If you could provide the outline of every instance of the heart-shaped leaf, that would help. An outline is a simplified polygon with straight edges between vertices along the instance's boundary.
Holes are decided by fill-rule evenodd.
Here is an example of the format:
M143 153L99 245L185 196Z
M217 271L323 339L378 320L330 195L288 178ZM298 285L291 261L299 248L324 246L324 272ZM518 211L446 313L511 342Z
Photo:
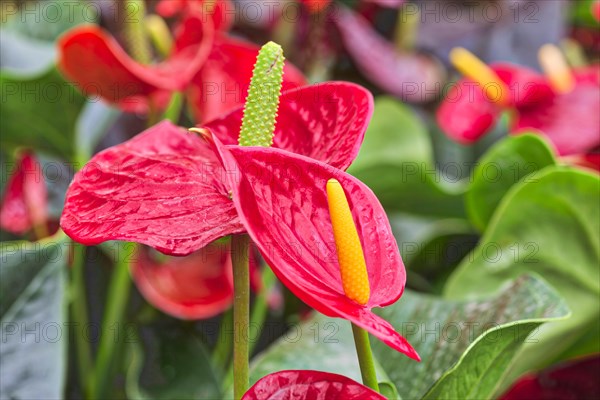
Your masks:
M548 167L536 175L533 182L522 181L510 189L497 208L479 245L463 262L449 280L444 292L448 297L460 299L475 297L491 293L508 280L527 272L534 271L549 281L565 299L574 313L570 319L547 325L536 343L528 343L515 363L508 381L528 369L541 367L566 351L579 340L583 348L570 350L570 356L599 350L597 317L600 310L600 283L597 278L600 261L600 180L598 175L568 168Z
M0 399L55 399L63 397L63 388L66 375L66 347L69 335L65 312L65 270L67 259L67 247L64 238L53 237L44 241L34 243L24 242L5 242L1 244L0 255L2 262L0 270L0 318L1 326L0 367L2 374L0 381Z
M472 174L471 183L465 197L467 212L472 223L480 230L484 230L502 198L513 185L526 176L527 181L532 181L536 179L536 173L547 166L556 164L552 149L539 135L531 134L524 134L508 137L493 146L482 158L478 163Z
M2 148L14 148L20 146L24 146L39 150L45 151L70 161L74 159L75 151L74 147L75 125L79 114L84 103L84 99L79 93L74 86L64 81L55 69L51 69L42 75L34 78L20 78L4 72L0 73L0 81L3 112L0 121L0 129L2 133Z
M434 398L443 392L453 398L469 398L470 393L476 394L470 398L489 398L494 392L498 379L503 373L529 333L542 323L567 316L569 311L565 303L554 289L541 280L531 276L522 276L491 297L470 301L449 301L436 297L409 292L395 305L382 309L380 313L412 340L423 361L415 363L398 353L392 352L378 341L373 342L373 351L403 398L421 398L429 390L433 390L427 395ZM535 332L528 340L538 340L539 333Z
M202 342L191 332L183 329L172 320L162 320L148 325L140 326L139 333L131 336L137 340L130 340L130 362L127 377L126 390L129 398L149 400L170 399L194 399L221 398L219 385L206 350Z

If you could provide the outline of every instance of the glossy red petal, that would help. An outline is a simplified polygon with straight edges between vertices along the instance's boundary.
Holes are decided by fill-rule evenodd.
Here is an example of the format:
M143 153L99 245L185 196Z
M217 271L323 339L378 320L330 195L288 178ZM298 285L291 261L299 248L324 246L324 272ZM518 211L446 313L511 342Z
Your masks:
M187 17L175 28L175 42L173 54L164 62L153 65L143 65L130 58L124 50L111 35L97 26L87 25L72 29L60 38L58 43L59 55L58 66L67 77L76 83L83 92L90 96L99 96L112 103L123 104L123 108L139 110L147 108L147 97L160 90L176 91L184 89L198 71L208 55L214 38L213 28L210 22L203 22L197 17Z
M394 348L414 358L419 357L402 336L393 330L389 324L371 312L372 307L387 305L394 302L401 296L406 279L405 270L385 212L372 191L356 179L340 170L310 158L274 148L261 148L229 146L221 153L233 186L233 198L241 220L266 261L278 277L293 293L310 306L327 315L345 318L365 328ZM366 306L362 306L346 297L343 291L325 188L329 178L337 178L346 192L365 255L371 291L371 296Z
M468 144L476 141L487 132L496 122L501 113L502 109L497 103L490 102L485 94L476 82L467 79L463 79L450 89L446 97L438 109L436 115L438 124L443 132L453 139L461 143Z
M600 398L600 380L597 379L600 374L600 356L595 355L590 357L573 361L549 368L535 375L527 375L523 377L512 387L499 398L502 400L520 400L541 399L545 400L588 399L595 399Z
M370 92L358 85L346 82L327 82L285 92L281 95L273 147L279 148L310 157L344 170L348 168L357 155L373 111L373 99ZM227 114L206 124L224 144L237 144L243 113L243 106Z
M39 163L34 155L30 153L25 153L16 161L14 173L9 178L0 207L0 227L5 230L17 234L22 234L31 229L35 225L41 224L45 226L48 220L47 191L42 169Z
M233 302L233 281L230 248L228 243L213 243L185 257L166 257L165 261L153 257L148 248L140 248L131 266L133 278L138 288L147 301L160 310L174 317L184 319L203 319L212 317L221 313L229 308Z
M510 91L511 104L518 108L534 107L543 104L548 103L556 95L544 76L531 69L513 64L505 63L499 63L491 65L492 69L508 87Z
M199 137L165 121L145 131L129 141L98 153L75 177L69 188L60 225L66 233L76 241L89 245L96 244L108 240L125 240L146 244L168 254L185 255L197 250L223 236L244 231L225 185L222 181L224 172L210 144Z
M555 96L550 103L519 110L519 114L515 128L517 132L530 129L536 129L553 143L559 155L564 155L584 153L600 145L600 113L590 110L600 110L600 85L584 81L576 84L574 90L568 93Z
M221 35L215 40L215 44L204 66L194 79L193 84L189 91L190 100L197 121L207 121L218 117L244 104L257 55L259 50L258 46L248 42ZM283 90L293 89L305 85L305 79L299 71L287 62L284 69Z
M385 397L369 388L351 379L341 375L313 370L285 370L267 375L256 382L243 396L241 400L268 400L301 399L354 400L385 400Z
M428 56L415 53L401 52L391 43L387 41L376 32L363 17L341 6L335 14L334 20L341 34L345 47L364 76L382 89L405 100L418 103L431 101L437 97L444 79L444 71L440 64Z

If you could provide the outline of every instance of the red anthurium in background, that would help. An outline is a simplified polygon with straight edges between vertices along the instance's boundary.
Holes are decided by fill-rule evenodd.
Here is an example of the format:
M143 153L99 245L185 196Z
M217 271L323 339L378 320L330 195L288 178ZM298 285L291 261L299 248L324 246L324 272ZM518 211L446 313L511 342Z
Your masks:
M179 255L189 254L224 236L245 231L230 198L230 186L227 181L228 172L223 169L213 146L201 138L167 122L163 122L147 130L129 141L98 153L76 176L69 189L61 221L64 231L75 240L88 245L96 244L108 240L124 240L144 243L168 254ZM334 82L308 87L285 93L281 100L274 146L306 155L327 163L336 168L347 168L357 154L373 110L373 100L369 92L357 85L341 82ZM220 120L217 137L230 144L237 139L239 132L238 112Z
M586 399L595 399L600 398L600 381L597 379L600 374L600 355L594 355L583 359L575 360L545 370L535 375L529 374L523 377L512 386L505 394L500 397L501 400L525 400L536 399L545 400Z
M59 54L58 67L70 80L74 81L83 92L90 96L97 96L130 112L147 113L150 108L160 108L165 106L169 100L170 92L181 91L186 88L207 58L212 47L215 33L210 19L206 19L198 15L189 14L183 18L175 28L174 44L170 54L164 61L156 64L145 65L131 58L111 34L96 26L89 25L74 28L61 37L58 43Z
M234 295L230 244L229 240L214 242L185 257L174 257L156 254L152 249L140 246L140 252L131 265L132 276L140 292L148 302L158 309L174 317L189 320L206 319L222 313L231 307ZM259 291L262 284L256 258L251 256L249 261L251 290Z
M29 231L34 230L39 239L47 235L48 212L47 199L47 189L41 166L34 155L28 151L18 155L14 172L10 177L5 189L1 204L0 221L0 227L9 232L21 235Z
M247 93L247 87L259 47L251 43L229 37L225 32L232 24L228 17L234 9L230 2L217 1L211 8L206 1L175 1L167 0L158 4L156 11L165 16L179 15L180 19L174 29L174 43L169 55L162 62L146 65L132 59L109 33L96 26L81 26L68 31L59 41L59 69L87 95L99 97L118 106L125 111L145 114L153 110L165 109L173 92L180 91L188 94L197 121L206 121L243 104ZM306 83L302 74L291 65L286 65L284 89L296 88Z
M183 319L201 319L213 317L228 309L233 301L233 279L229 243L213 243L186 257L180 258L166 256L158 257L153 257L151 249L142 248L131 266L133 278L138 288L147 301L162 311L172 316Z
M258 381L243 395L242 400L265 400L288 399L316 399L339 400L385 400L385 397L369 388L349 378L337 374L308 370L287 370L269 374Z
M530 69L509 64L496 64L488 67L462 49L455 49L451 57L461 71L472 76L468 79L462 79L449 93L437 112L437 118L441 128L448 136L462 143L472 143L488 132L497 121L503 111L508 110L513 111L513 133L535 130L550 140L559 155L583 154L591 151L600 144L600 114L589 111L600 108L600 68L594 66L570 70L560 64L564 62L553 47L543 47L542 55L549 50L550 56L540 56L543 65L548 72L548 78Z

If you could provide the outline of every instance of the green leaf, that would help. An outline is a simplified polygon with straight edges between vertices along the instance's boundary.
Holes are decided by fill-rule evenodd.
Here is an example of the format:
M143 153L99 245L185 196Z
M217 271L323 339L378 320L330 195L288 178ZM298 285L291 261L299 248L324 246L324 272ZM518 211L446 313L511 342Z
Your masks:
M510 136L495 144L481 159L474 170L471 183L465 197L467 212L472 223L479 229L483 231L489 222L494 211L507 191L516 183L525 177L529 181L536 180L536 173L548 166L556 164L552 149L539 135L531 134L523 134L516 136Z
M55 40L64 32L82 23L95 23L99 16L100 8L80 0L54 0L52 1L28 1L19 7L11 2L2 2L2 16L3 22L0 35L1 68L22 76L40 74L47 70L53 64L57 54Z
M273 42L267 42L260 50L254 67L249 89L244 108L244 112L239 139L239 144L243 146L263 146L268 147L272 145L277 113L283 78L284 57L282 47Z
M350 322L340 319L332 319L316 313L312 318L300 324L295 325L269 348L257 356L251 364L250 381L252 385L262 377L274 372L287 369L302 369L315 370L341 374L362 383ZM380 382L390 382L385 371L376 363L377 374ZM376 339L371 338L371 342Z
M416 290L431 293L441 293L448 276L466 255L475 247L477 238L474 234L472 226L466 219L452 218L437 218L418 216L402 213L390 215L390 222L406 267L409 272L407 278L407 286Z
M569 351L571 355L579 353L568 349L588 334L592 342L582 340L586 351L600 351L598 330L590 336L589 330L595 326L600 308L600 282L598 275L600 260L600 180L598 175L568 168L548 167L539 173L533 182L523 181L514 186L503 199L491 220L479 246L462 263L449 280L445 290L446 297L458 299L475 297L491 293L507 281L532 270L548 280L564 298L574 313L570 319L545 326L538 343L528 343L515 363L511 374L507 379L507 383L515 376L529 369L542 367L563 353Z
M392 351L383 342L372 340L374 354L395 384L401 396L408 399L421 398L435 383L445 390L452 387L453 392L446 394L454 398L468 398L469 393L477 393L473 398L489 398L495 389L496 377L504 371L525 339L526 334L543 322L567 316L569 311L565 303L554 289L538 278L531 276L522 276L492 296L472 301L451 301L428 295L407 291L397 303L377 311L380 315L391 323L415 348L423 360L418 363L397 352ZM529 340L536 340L540 332L535 332ZM429 396L439 395L435 386ZM521 333L514 337L515 329Z
M45 151L68 160L73 160L75 153L74 144L75 126L77 119L85 101L83 96L76 90L74 86L64 81L55 69L51 69L41 76L34 78L19 78L4 72L0 73L1 96L3 109L0 121L1 141L2 147L14 149L19 146L23 146Z
M367 184L375 193L386 209L430 216L463 217L465 213L462 198L462 186L451 184L443 178L444 174L437 170L434 163L429 136L426 127L409 107L389 97L378 97L375 102L375 111L360 152L348 172Z
M152 400L165 399L193 399L222 398L218 381L211 364L209 355L200 339L192 332L184 330L180 321L169 320L156 322L141 327L139 335L131 335L137 340L131 340L129 348L130 362L127 374L126 389L128 398Z
M1 329L0 368L2 375L0 382L0 399L52 399L63 398L63 389L66 376L66 348L69 335L69 327L66 323L66 289L65 284L67 249L65 238L58 239L54 237L40 242L5 242L0 245L0 256L2 260L0 271L0 321Z

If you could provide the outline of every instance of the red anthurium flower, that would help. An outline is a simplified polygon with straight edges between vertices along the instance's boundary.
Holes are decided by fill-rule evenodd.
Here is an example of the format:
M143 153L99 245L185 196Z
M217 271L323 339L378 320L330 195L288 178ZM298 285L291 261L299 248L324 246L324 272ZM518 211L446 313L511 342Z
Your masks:
M444 71L441 65L430 56L413 52L401 51L392 43L385 39L371 27L368 21L360 15L344 7L340 7L332 18L340 33L346 49L364 76L383 90L410 102L422 103L435 99L441 87L441 83L444 79ZM387 3L379 0L380 4L392 7L397 6L393 1Z
M513 133L518 133L525 130L537 130L553 143L559 155L578 154L587 152L600 145L600 115L588 111L600 107L600 70L596 67L588 67L571 71L559 71L572 75L572 85L564 90L560 89L554 81L529 69L509 64L497 64L489 66L490 72L476 61L469 60L469 67L479 74L485 76L483 87L491 90L489 92L482 89L482 84L471 79L462 79L452 89L438 110L437 119L442 130L453 139L463 143L472 143L488 132L504 110L512 110L514 114ZM461 50L461 60L464 54ZM491 74L495 76L487 78Z
M600 398L600 381L597 379L600 374L600 356L596 355L582 359L573 361L547 369L535 375L527 375L523 377L518 381L505 394L500 397L501 400L526 400L535 399L552 400L575 399L593 399Z
M349 378L337 374L308 370L286 370L267 375L255 383L243 396L241 400L265 400L288 399L316 399L339 400L386 400L383 396L369 388Z
M222 159L233 187L233 199L241 221L268 264L283 283L298 297L311 307L328 316L344 318L365 329L393 348L418 361L419 356L406 340L386 321L372 312L372 308L388 305L396 301L402 294L406 278L403 264L385 212L372 191L361 182L342 171L314 159L274 148L263 148L232 146L221 147L215 139L221 151ZM345 191L364 253L371 295L363 305L347 297L343 288L326 191L327 181L332 178L337 179Z
M129 141L99 153L77 174L68 191L64 210L61 219L61 225L67 234L81 243L92 245L108 240L124 240L144 243L168 254L179 255L189 254L224 236L245 231L230 198L231 187L227 182L227 172L223 169L214 147L201 138L167 122L163 122L151 128ZM356 156L372 113L373 101L369 92L357 85L341 82L315 85L285 93L281 98L277 129L290 129L276 133L274 146L307 155L328 163L336 168L347 168ZM236 141L240 129L236 111L221 121L221 127L215 135L228 143Z
M97 26L88 25L74 28L61 37L58 43L59 55L58 66L67 77L76 83L82 91L91 96L98 96L109 102L117 104L126 111L145 113L151 107L164 107L169 99L169 93L185 89L207 58L212 47L214 36L214 29L210 20L191 14L183 18L176 28L174 46L170 55L165 61L152 65L143 65L130 58L112 35Z
M338 107L333 109L300 103L290 112L282 108L278 118L282 122L313 111L315 120L309 121L319 140L294 135L278 144L302 150L305 154L322 157L330 164L280 149L225 146L207 128L203 139L165 121L129 141L95 155L89 165L77 174L68 191L61 225L69 236L85 244L93 244L112 239L142 242L170 254L188 254L225 235L246 231L281 281L303 301L326 315L344 318L367 330L392 347L418 360L418 355L406 340L387 322L373 313L372 308L393 303L402 295L405 281L405 270L385 212L374 195L364 184L337 168L347 166L354 157L372 111L372 99L368 92L358 86L341 83L330 83L330 90L337 91ZM336 178L349 196L349 204L365 256L366 273L370 290L369 299L360 304L346 296L342 284L325 189L326 181ZM326 130L332 117L337 120L334 131ZM338 153L348 158L332 157Z
M47 189L41 166L34 155L27 151L18 157L15 172L11 175L7 184L1 204L0 221L0 227L9 232L16 234L23 234L31 230L36 227L42 227L45 231L48 220L47 208Z
M142 248L131 267L132 275L136 285L147 301L165 313L181 319L203 319L217 315L229 308L233 301L233 283L231 259L229 245L224 243L213 243L186 257L173 257L163 256L164 259L153 257L150 249Z

